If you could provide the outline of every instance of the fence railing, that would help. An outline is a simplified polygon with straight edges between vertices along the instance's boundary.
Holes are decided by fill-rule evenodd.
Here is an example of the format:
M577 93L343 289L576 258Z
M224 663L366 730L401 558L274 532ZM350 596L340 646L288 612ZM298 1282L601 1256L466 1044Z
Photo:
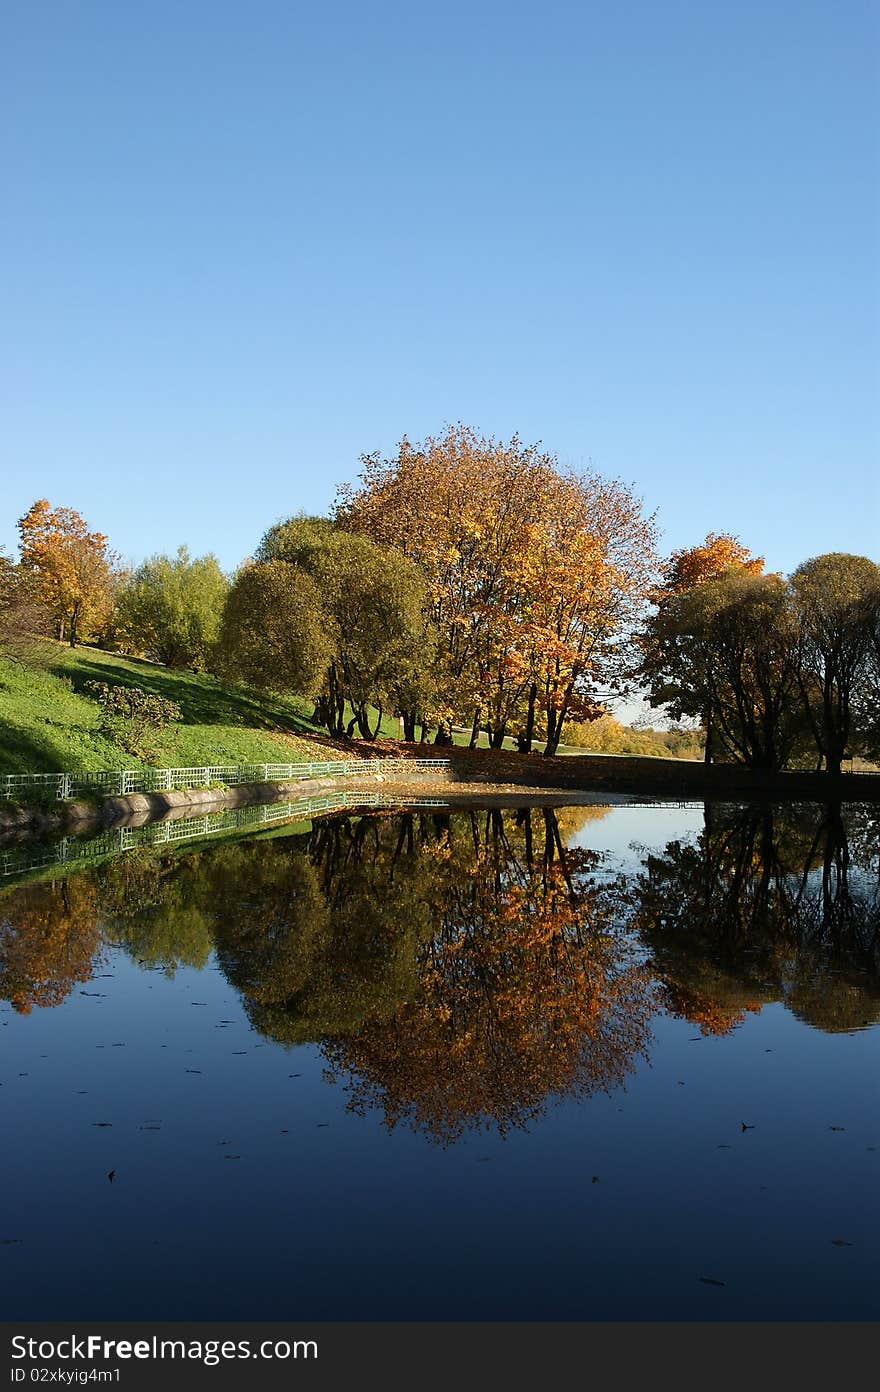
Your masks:
M0 880L56 866L86 863L144 846L159 846L241 830L258 830L263 826L289 821L310 819L320 813L368 808L409 809L440 809L448 805L440 798L418 796L404 799L387 792L348 789L285 802L272 803L150 823L140 827L115 828L86 839L63 837L49 845L19 846L0 852Z
M0 775L0 798L15 799L31 790L43 791L61 800L85 794L108 796L260 783L299 781L322 777L363 777L371 781L377 778L410 773L414 770L440 772L451 767L448 759L388 758L323 761L304 763L255 763L178 768L102 771L71 771L56 773L25 773Z

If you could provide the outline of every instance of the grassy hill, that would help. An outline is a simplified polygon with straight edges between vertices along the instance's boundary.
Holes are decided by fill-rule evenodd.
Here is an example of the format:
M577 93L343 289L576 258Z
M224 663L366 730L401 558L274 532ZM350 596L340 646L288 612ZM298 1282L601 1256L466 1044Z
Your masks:
M289 762L328 758L327 744L312 738L321 732L310 720L312 705L303 698L277 699L232 689L203 674L174 671L152 663L83 646L74 650L54 642L44 642L28 654L27 664L0 657L0 772L47 772L64 770L137 768L146 764L101 733L98 703L81 691L88 681L134 686L177 702L183 713L183 722L172 724L154 737L156 765L177 767L227 763L274 761Z
M154 663L85 646L73 650L58 642L44 641L30 646L26 662L0 656L0 773L136 768L150 765L176 767L245 762L304 761L337 757L325 730L312 721L313 702L304 697L273 697L226 686L208 675L173 670ZM133 686L177 702L184 718L153 737L154 759L137 758L101 731L99 705L82 690L91 681ZM379 733L383 740L398 739L400 732L397 717L385 717ZM670 754L669 748L624 748L617 753ZM452 734L456 747L469 744L470 730L459 727ZM576 746L561 745L560 755L588 752ZM515 739L507 738L504 752L516 750ZM478 748L485 749L489 741L481 731Z

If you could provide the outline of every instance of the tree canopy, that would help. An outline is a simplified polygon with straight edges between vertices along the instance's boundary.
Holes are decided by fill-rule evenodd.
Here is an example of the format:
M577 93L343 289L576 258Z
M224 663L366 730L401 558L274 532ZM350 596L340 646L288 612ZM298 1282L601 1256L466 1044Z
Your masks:
M219 632L224 603L229 584L214 554L191 558L187 546L181 546L173 557L158 553L142 563L121 588L116 601L116 619L119 635L138 651L170 667L204 670Z
M710 534L702 545L673 553L641 636L641 670L652 705L665 705L671 716L699 718L706 733L706 757L730 758L760 767L781 768L794 757L805 760L810 742L830 772L839 773L845 750L877 748L879 686L873 687L880 608L880 567L866 557L832 553L801 564L786 583L782 576L762 574L764 564L730 535Z
M84 634L95 633L106 621L112 608L114 587L118 578L118 558L110 549L105 534L91 531L78 511L63 507L52 508L47 499L38 499L18 522L21 571L33 580L36 592L51 615L59 639L66 637L73 648Z
M219 675L263 690L306 692L317 690L333 651L333 635L327 631L324 609L315 582L299 567L281 560L248 564L238 573L227 597L213 663Z
M757 767L779 770L788 762L803 728L797 693L798 667L796 634L785 583L779 576L750 573L741 568L733 568L679 593L667 595L650 622L652 704L666 703L674 716L701 716L709 722L709 735L718 751L730 759Z
M394 548L417 563L426 580L431 621L438 635L437 718L447 737L453 718L469 720L475 734L485 722L493 746L500 747L509 729L522 727L522 746L529 749L540 717L548 754L557 749L565 720L595 714L601 696L623 678L622 656L629 629L650 588L654 555L654 526L631 491L619 481L562 471L551 455L514 437L506 444L459 424L417 446L404 438L393 457L363 456L360 485L341 491L336 514L340 526Z
M880 567L866 557L832 552L801 564L791 577L799 640L799 687L815 741L829 771L838 773L853 730L854 705L858 704L859 694L868 684L880 602Z
M255 684L310 693L317 699L317 711L330 732L338 736L353 733L355 726L365 739L375 739L384 707L400 707L402 697L426 682L434 645L426 625L425 584L417 567L398 552L377 546L367 538L342 532L323 519L295 517L272 528L263 539L254 564L242 570L230 595L220 643L227 671Z

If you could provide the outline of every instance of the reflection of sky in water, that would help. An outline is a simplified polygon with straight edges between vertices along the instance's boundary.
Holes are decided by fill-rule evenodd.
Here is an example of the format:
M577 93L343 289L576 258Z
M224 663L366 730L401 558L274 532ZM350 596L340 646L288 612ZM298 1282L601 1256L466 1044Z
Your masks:
M704 819L703 803L682 805L615 805L602 817L585 821L567 840L570 846L605 853L611 862L640 863L641 857L638 853L643 847L648 851L661 851L668 841L697 835L702 828Z
M286 1048L259 1034L213 953L204 971L179 966L171 976L107 945L92 979L76 985L63 1004L21 1015L0 1003L0 1194L0 1302L7 1318L142 1318L877 1319L880 1216L875 1201L879 1166L877 1026L833 1034L807 1024L772 999L722 1037L704 1036L689 1020L656 1013L647 1058L636 1058L625 1085L580 1101L554 1099L525 1131L472 1131L443 1148L403 1123L389 1132L376 1109L352 1114L344 1081L328 1082L326 1058L317 1043ZM661 852L668 841L700 834L703 808L619 806L582 824L569 843L632 862L632 843ZM302 844L280 842L278 857L303 855ZM222 856L219 843L200 855Z

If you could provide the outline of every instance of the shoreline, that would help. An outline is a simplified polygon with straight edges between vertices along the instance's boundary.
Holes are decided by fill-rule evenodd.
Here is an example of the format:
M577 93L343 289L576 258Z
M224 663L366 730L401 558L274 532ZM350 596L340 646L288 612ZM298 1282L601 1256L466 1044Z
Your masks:
M408 777L382 775L380 758L374 761L375 771L355 775L111 796L98 801L72 801L52 806L0 808L0 832L48 833L67 830L78 832L124 825L141 825L156 820L315 796L332 791L356 793L359 788L379 789L406 804L407 796L437 796L450 806L580 805L656 798L682 802L725 801L880 802L880 774L844 773L838 776L799 770L771 772L730 765L708 765L681 760L662 760L624 756L563 756L515 755L454 747L443 752L452 764L447 775L415 770ZM404 752L422 755L425 747L413 746Z
M726 800L743 801L880 802L880 773L843 772L839 776L810 770L762 770L734 764L708 764L696 761L625 755L558 755L550 757L451 747L444 751L450 762L453 779L471 785L488 783L561 790L666 797L687 801ZM419 746L406 746L411 751Z

